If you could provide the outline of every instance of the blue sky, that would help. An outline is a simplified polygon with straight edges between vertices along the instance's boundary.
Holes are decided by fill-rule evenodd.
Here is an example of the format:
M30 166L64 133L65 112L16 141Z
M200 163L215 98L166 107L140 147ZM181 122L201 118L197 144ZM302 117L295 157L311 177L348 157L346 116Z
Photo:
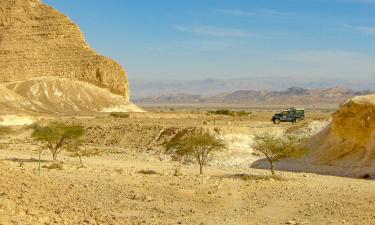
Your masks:
M328 77L333 78L375 80L375 0L167 0L109 0L103 1L95 0L43 0L47 3L67 15L80 26L90 45L100 53L118 61L127 69L130 79L167 79L181 80L215 78L283 77L288 76L301 78L306 77L319 79Z

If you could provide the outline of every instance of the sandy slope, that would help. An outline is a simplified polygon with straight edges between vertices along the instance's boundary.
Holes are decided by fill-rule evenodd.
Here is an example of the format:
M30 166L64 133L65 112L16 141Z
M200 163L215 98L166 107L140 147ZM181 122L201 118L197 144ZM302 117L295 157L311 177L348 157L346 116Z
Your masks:
M65 78L43 77L22 81L3 83L0 87L0 104L4 106L3 115L5 111L20 112L34 112L56 114L56 113L75 114L89 114L95 112L127 111L134 112L138 112L142 110L130 102L123 96L113 94L107 90L85 82L79 81L75 81Z
M368 176L375 177L375 119L375 95L369 95L367 96L355 97L341 106L339 110L334 114L331 125L315 137L310 140L309 145L314 151L315 162L321 164L339 166L347 169L347 174L351 174L355 176Z

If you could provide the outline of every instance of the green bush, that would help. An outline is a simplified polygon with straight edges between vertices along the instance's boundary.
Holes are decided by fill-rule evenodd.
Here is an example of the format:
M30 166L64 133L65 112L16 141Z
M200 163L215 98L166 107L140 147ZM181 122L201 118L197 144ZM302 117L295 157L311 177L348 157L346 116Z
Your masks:
M111 112L110 115L111 116L115 118L129 118L130 116L128 113L124 112Z
M214 111L209 111L210 114L219 115L234 116L235 116L235 113L233 111L225 109L222 109Z
M240 116L238 117L248 116L252 114L252 112L242 111L234 111L226 109L219 109L221 110L211 111L207 112L210 114L217 115L234 116Z
M211 153L216 151L220 151L226 148L226 144L222 140L217 138L209 133L201 131L201 132L186 134L181 139L177 140L172 140L166 145L167 149L175 149L175 153L179 155L186 156L193 156L196 160L199 165L200 169L200 174L203 175L203 166L207 164L210 159L209 157Z
M250 116L252 113L253 112L242 111L239 111L235 112L236 115L240 117Z
M33 132L32 133L32 137L36 140L45 143L45 146L50 150L52 154L53 160L57 160L57 155L62 151L63 147L71 141L80 139L85 133L84 127L73 125L67 125L61 122L55 122L45 126L41 126L37 124L32 125Z
M290 136L280 137L269 133L265 133L260 135L256 135L254 139L255 142L253 146L252 146L255 153L262 155L266 158L270 165L270 168L272 175L275 175L274 168L274 164L282 159L287 158L295 158L303 156L308 154L309 149L299 146L305 140L294 136Z

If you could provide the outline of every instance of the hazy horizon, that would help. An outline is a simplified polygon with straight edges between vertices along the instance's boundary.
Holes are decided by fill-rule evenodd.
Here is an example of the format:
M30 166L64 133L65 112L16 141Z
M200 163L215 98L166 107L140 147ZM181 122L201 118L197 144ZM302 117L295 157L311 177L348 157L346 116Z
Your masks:
M288 77L316 79L324 78L369 81L373 81L375 76L375 0L334 0L330 1L312 0L295 1L287 0L247 1L243 0L225 1L206 0L198 1L175 1L171 0L153 1L142 0L138 1L91 1L87 0L73 1L44 0L44 2L63 12L81 27L90 45L99 52L120 62L128 72L130 80L161 80L165 79L190 80L272 77Z

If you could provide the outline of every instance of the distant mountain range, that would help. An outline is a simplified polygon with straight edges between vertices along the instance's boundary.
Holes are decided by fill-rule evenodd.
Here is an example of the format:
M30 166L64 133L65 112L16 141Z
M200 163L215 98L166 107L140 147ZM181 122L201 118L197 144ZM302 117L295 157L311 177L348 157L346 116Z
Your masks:
M332 88L319 88L309 89L297 87L291 87L282 91L267 91L245 90L241 90L230 92L225 92L218 94L208 95L176 93L178 94L163 94L151 97L146 97L134 99L134 102L141 104L228 104L251 105L304 105L302 106L311 105L336 105L345 101L353 96L369 94L372 92L370 91L356 91L340 86Z
M303 77L280 76L276 77L262 77L242 78L220 79L185 80L177 79L149 80L138 80L140 79L130 77L130 82L132 94L132 98L136 100L153 96L157 97L163 96L178 95L182 93L190 95L210 96L225 93L235 92L239 90L246 90L261 91L265 90L272 91L279 91L281 92L291 87L299 87L307 89L327 89L338 86L347 87L355 91L371 90L375 92L375 79L362 78L359 76L354 76L351 78L345 78L319 77L309 78Z

